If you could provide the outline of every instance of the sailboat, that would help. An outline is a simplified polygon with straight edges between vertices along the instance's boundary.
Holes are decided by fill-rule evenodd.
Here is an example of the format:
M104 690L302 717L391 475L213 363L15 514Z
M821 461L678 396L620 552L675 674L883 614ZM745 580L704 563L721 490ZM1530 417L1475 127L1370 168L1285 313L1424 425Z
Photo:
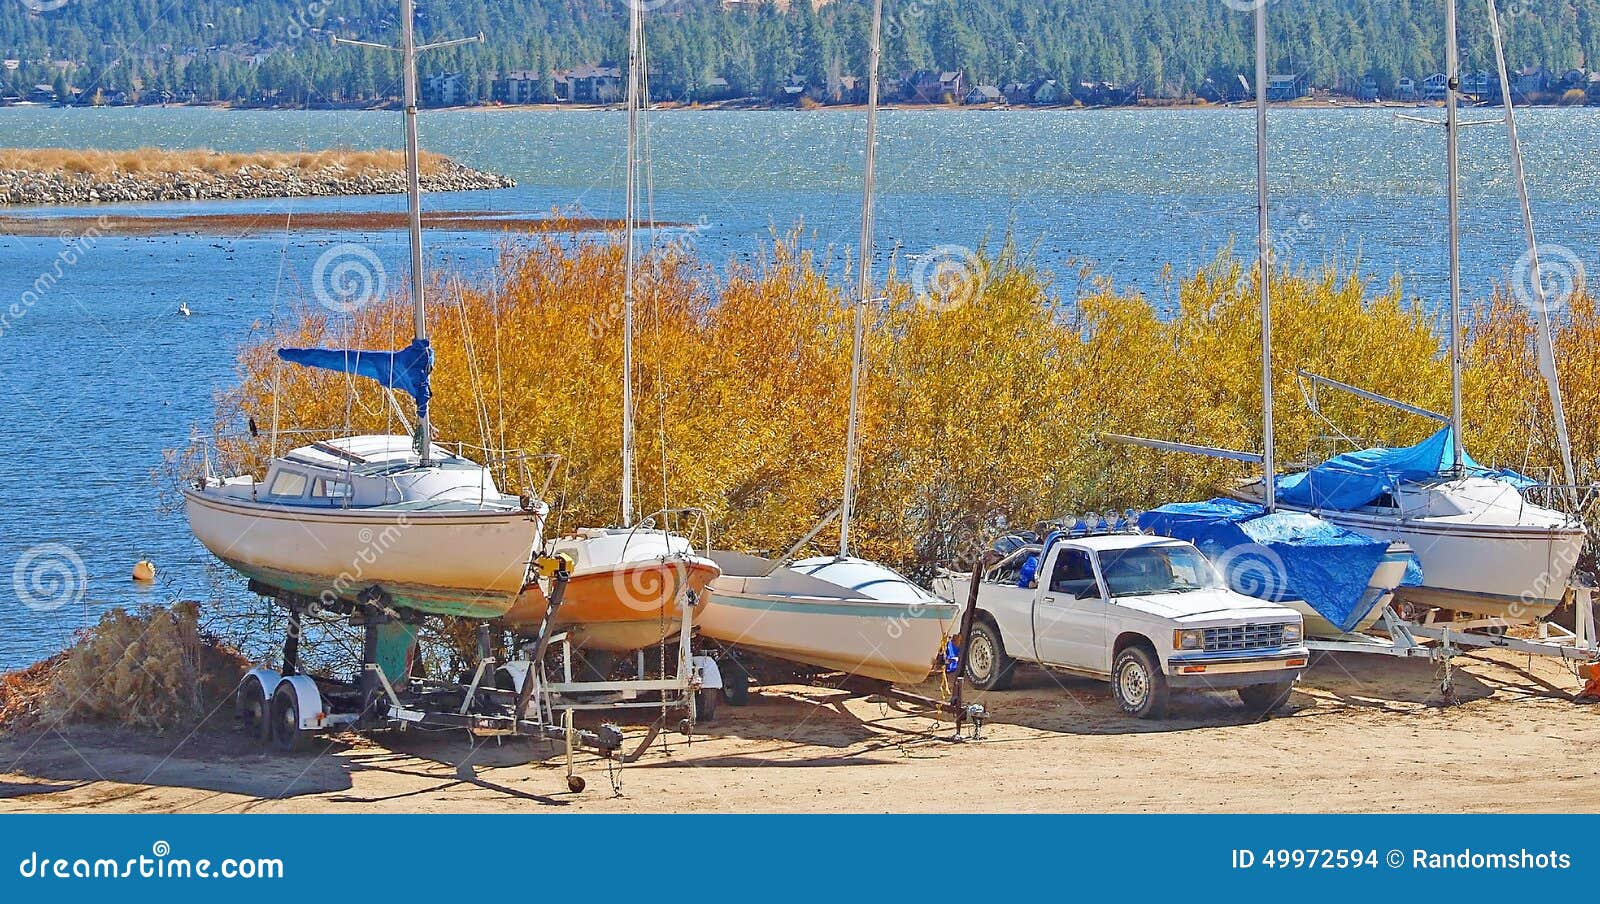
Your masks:
M696 552L690 538L655 525L657 517L664 521L678 513L663 511L636 521L634 495L634 445L633 356L637 230L639 112L644 101L645 51L641 3L631 3L629 21L629 80L627 92L627 140L623 314L621 527L585 527L552 539L549 554L568 556L574 563L555 622L575 647L614 652L635 651L660 641L681 626L682 605L694 606L704 599L707 584L720 572L716 563ZM540 625L548 609L549 578L530 581L504 620L512 628Z
M1580 519L1528 501L1524 491L1537 482L1515 472L1485 468L1468 456L1463 443L1462 335L1460 275L1458 137L1460 127L1457 92L1459 65L1455 1L1446 3L1447 100L1445 125L1447 154L1452 408L1447 419L1358 389L1362 397L1442 420L1446 425L1418 445L1396 449L1372 448L1340 455L1284 480L1281 503L1370 536L1409 543L1422 562L1423 582L1400 590L1398 600L1413 610L1435 609L1512 621L1532 621L1550 614L1564 599L1588 536ZM1540 368L1548 384L1568 487L1576 482L1538 261L1538 257L1497 13L1490 2L1490 23L1500 74L1513 163L1532 266L1533 305L1539 316ZM1258 481L1239 488L1238 497L1259 500L1267 490Z
M703 636L780 658L856 676L903 684L920 683L930 675L946 638L954 631L960 607L939 598L885 565L850 555L850 529L854 495L861 377L864 365L866 316L872 301L873 212L882 17L881 0L875 0L871 30L859 280L854 316L851 380L838 554L791 561L724 551L711 553L723 573L711 583L711 597L698 621Z
M1307 636L1334 637L1367 630L1380 618L1407 576L1412 551L1405 544L1371 538L1308 515L1279 509L1276 480L1272 365L1271 268L1266 148L1267 104L1266 7L1265 3L1256 6L1256 84L1257 272L1262 338L1263 450L1261 454L1107 434L1107 439L1169 451L1188 452L1260 464L1263 493L1257 505L1226 499L1165 505L1138 516L1139 529L1191 541L1217 563L1235 590L1289 605L1304 615Z
M411 0L403 0L401 14L405 78L405 126L414 336L410 345L397 351L280 348L277 355L286 362L363 376L412 395L417 409L416 435L358 435L309 444L272 458L263 480L249 474L220 476L207 472L183 493L187 518L194 535L224 564L271 589L332 604L366 601L426 614L489 618L508 612L527 581L531 562L541 543L548 507L542 502L501 492L489 468L433 443L429 412L432 354L427 331L418 167L416 53L463 40L416 47Z

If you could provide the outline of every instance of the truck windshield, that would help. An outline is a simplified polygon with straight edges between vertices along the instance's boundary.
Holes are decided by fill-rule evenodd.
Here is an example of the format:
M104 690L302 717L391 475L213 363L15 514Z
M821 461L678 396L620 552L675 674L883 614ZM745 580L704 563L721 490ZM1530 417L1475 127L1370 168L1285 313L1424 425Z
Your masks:
M1181 593L1204 589L1216 589L1223 586L1220 577L1207 559L1192 546L1175 544L1102 551L1100 556L1103 575L1110 597L1118 597L1164 593Z

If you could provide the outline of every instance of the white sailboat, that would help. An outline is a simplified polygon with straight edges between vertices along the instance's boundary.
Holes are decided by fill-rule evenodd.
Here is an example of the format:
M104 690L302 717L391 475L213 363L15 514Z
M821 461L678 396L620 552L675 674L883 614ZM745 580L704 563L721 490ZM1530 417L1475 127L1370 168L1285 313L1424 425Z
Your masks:
M1461 127L1458 109L1459 60L1455 1L1446 2L1447 83L1446 130L1452 407L1446 418L1329 380L1322 381L1376 401L1445 421L1446 427L1417 446L1399 449L1368 449L1335 457L1305 473L1289 476L1285 507L1312 512L1329 521L1370 536L1408 543L1422 562L1423 584L1400 589L1398 600L1419 611L1433 608L1512 621L1531 621L1546 616L1563 602L1588 536L1579 518L1529 502L1523 491L1532 481L1512 473L1480 467L1466 452L1463 440L1462 337L1460 276L1458 134ZM1514 171L1531 265L1532 305L1539 318L1539 365L1548 385L1567 486L1575 485L1575 473L1553 350L1546 302L1497 14L1489 0L1490 23L1499 69ZM1259 499L1267 490L1257 482L1240 489L1240 498Z
M376 598L387 605L420 613L483 618L501 616L511 607L528 578L531 560L540 546L548 508L541 502L501 493L489 468L434 444L428 411L433 353L429 344L425 309L416 118L417 83L415 60L418 51L465 42L459 40L418 47L414 42L412 1L403 0L401 18L405 84L405 125L414 339L404 350L379 352L331 349L279 349L279 356L289 362L369 377L415 397L418 415L416 435L361 435L310 444L273 458L262 481L251 475L217 476L208 472L184 492L186 516L196 537L225 564L268 587L331 604Z
M655 644L681 627L682 607L703 601L707 584L720 572L713 561L696 553L691 539L656 525L656 518L667 519L678 513L663 511L639 520L635 520L633 364L638 178L639 113L644 99L645 53L641 3L630 3L625 196L625 269L623 297L622 438L621 527L585 527L551 540L550 553L567 555L575 562L555 621L576 647L622 653ZM513 627L541 624L548 607L549 579L530 582L505 620Z
M1313 516L1280 510L1276 469L1272 356L1271 249L1270 243L1267 150L1267 70L1266 7L1264 3L1255 7L1257 247L1257 279L1262 337L1263 437L1261 454L1103 433L1106 439L1168 451L1187 452L1248 462L1261 465L1260 494L1248 504L1225 499L1167 505L1141 515L1139 527L1192 542L1220 565L1236 590L1287 604L1304 615L1307 635L1327 638L1362 632L1376 624L1404 581L1413 550L1401 542L1374 541Z
M854 497L860 386L864 363L866 314L872 298L873 211L882 15L881 0L874 3L870 48L862 225L858 288L854 317L852 364L839 554L790 562L731 552L712 553L723 574L711 582L711 597L699 619L701 634L716 640L793 661L863 677L912 685L929 677L946 638L955 630L960 607L933 595L890 568L850 554L851 515Z

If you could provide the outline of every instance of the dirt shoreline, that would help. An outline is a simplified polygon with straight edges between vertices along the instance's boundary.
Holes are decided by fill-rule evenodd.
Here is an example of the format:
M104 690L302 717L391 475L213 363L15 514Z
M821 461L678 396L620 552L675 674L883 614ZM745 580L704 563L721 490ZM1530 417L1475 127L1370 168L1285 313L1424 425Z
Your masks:
M0 738L0 812L1004 812L1595 812L1600 796L1589 753L1600 740L1600 709L1571 701L1579 683L1559 663L1493 652L1457 659L1458 706L1439 706L1433 664L1368 656L1334 656L1310 672L1285 715L1256 720L1230 694L1180 696L1168 722L1139 722L1117 714L1102 684L1025 670L1015 690L979 696L995 714L980 743L949 744L949 725L882 701L847 700L839 693L797 686L764 690L745 708L724 707L691 743L672 733L615 775L622 792L614 794L606 765L587 755L578 760L589 789L567 792L559 750L525 741L471 746L461 735L341 737L304 756L269 754L232 732L163 739L88 728ZM644 736L641 725L628 728L630 749Z

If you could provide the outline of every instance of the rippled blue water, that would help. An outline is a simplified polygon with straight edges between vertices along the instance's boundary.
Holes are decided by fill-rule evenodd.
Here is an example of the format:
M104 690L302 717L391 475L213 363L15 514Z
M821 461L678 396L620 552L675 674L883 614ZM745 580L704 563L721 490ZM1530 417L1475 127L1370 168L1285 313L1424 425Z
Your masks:
M207 424L213 393L231 382L237 346L289 301L308 294L314 261L331 246L354 241L373 249L396 284L405 272L404 234L262 233L240 238L209 235L98 239L67 264L59 238L0 236L0 309L9 308L44 274L61 275L0 336L0 451L0 667L18 665L58 648L104 607L208 592L207 555L190 537L180 514L161 515L152 471L193 426ZM882 123L879 240L907 257L947 244L970 246L1011 235L1070 290L1080 260L1166 304L1162 267L1193 268L1238 237L1253 241L1252 115L1248 110L886 111ZM850 245L858 230L861 115L842 111L809 112L658 112L649 117L655 212L659 219L699 223L692 240L716 262L752 254L761 243L801 222L816 245ZM1436 306L1444 284L1442 133L1377 110L1282 110L1272 116L1273 211L1281 243L1303 262L1357 256L1380 279L1399 273L1423 305ZM542 213L558 207L614 216L620 209L622 115L597 112L449 111L423 115L423 146L518 178L515 190L427 197L429 208ZM0 143L15 146L213 148L235 150L397 146L401 126L395 113L0 108ZM1565 245L1593 268L1600 239L1600 110L1524 110L1522 128L1542 240ZM1482 126L1464 135L1466 287L1480 296L1523 250L1502 129ZM49 543L62 543L80 557L88 580L82 597L46 612L28 608L4 581ZM297 210L403 210L401 197L119 206L107 209L155 212L254 211L267 221ZM496 243L488 233L429 235L430 264L482 272ZM144 556L161 565L160 584L142 592L128 580L132 563Z

